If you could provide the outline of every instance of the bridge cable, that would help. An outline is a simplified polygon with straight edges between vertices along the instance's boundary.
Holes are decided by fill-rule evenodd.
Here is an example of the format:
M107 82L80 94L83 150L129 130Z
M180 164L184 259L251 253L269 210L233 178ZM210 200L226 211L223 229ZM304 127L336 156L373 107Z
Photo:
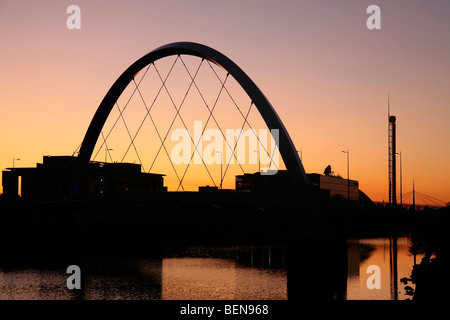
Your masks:
M109 154L111 161L112 162L113 162L112 157L110 152L110 148L108 148L108 146L106 142L106 140L104 136L103 131L101 131L101 135L104 141L104 143L106 150L107 154ZM107 160L106 158L105 161Z
M423 197L424 198L428 199L429 201L439 206L440 204L440 202L446 204L445 202L440 200L427 195L420 192L415 191L415 193Z
M233 149L233 154L234 154L240 138L244 127L248 116L253 105L253 101L252 101L248 110L246 117L244 119L244 123L243 121L242 127L236 140L236 142ZM230 158L224 172L223 176L225 176L227 172L229 165L231 161L231 156ZM253 129L252 130L253 132Z
M252 127L248 120L247 119L248 115L246 118L239 107L229 92L225 86L225 90L235 106L238 110L241 115L250 128L252 129ZM261 142L259 138L256 134L254 130L252 130L253 133L256 137L258 141L259 145L261 145L266 153L269 158L270 156L270 155L268 151L265 147L263 143ZM208 60L208 63L219 81L221 82L220 78L217 74L215 70L213 68L210 62Z
M74 154L77 154L79 149L81 148L82 143L80 143L76 149L74 151L72 155L72 157L76 155Z
M147 105L139 89L138 88L139 93L147 111L147 113L137 131L134 138L136 137L142 126L147 116L149 117L152 123L161 142L168 157L172 167L176 175L178 180L180 181L180 179L172 161L171 160L168 152L163 140L155 123L152 116L150 115L150 111L152 108L156 99L155 99L150 107L151 108L147 108Z
M222 85L212 109L211 110L195 80L204 60L203 58L193 77L183 60L179 54L170 69L164 80L161 75L154 62L150 63L138 83L136 83L134 76L132 80L135 84L135 88L122 110L116 101L115 103L119 111L119 115L111 128L105 138L102 129L101 133L103 141L93 160L97 157L104 144L112 162L112 157L107 145L107 140L121 117L131 142L126 151L122 159L122 163L132 145L133 146L140 163L145 172L145 169L140 157L134 141L141 129L148 115L159 137L161 144L148 172L150 172L162 148L164 148L166 154L178 179L179 183L177 190L181 187L184 190L182 183L196 150L202 159L202 162L210 177L214 185L216 186L215 182L198 149L199 141L196 144L190 134L191 141L195 146L193 154L191 156L191 161L186 168L182 178L179 177L165 145L165 142L172 127L178 115L187 132L189 132L181 114L180 111L193 84L201 97L209 113L208 119L202 131L202 136L211 117L216 124L230 149L231 147L224 134L222 129L213 114L215 108L218 100L223 90L225 90L244 120L241 131L233 149L232 157L234 156L243 173L245 172L238 160L235 151L245 124L248 125L262 147L270 158L270 164L269 169L272 164L276 146L275 146L271 156L259 138L250 124L248 118L254 101L252 101L246 115L244 115L225 85L227 79L229 75L228 72L223 82L220 78L208 60L207 62L221 84ZM175 116L163 140L150 112L158 97L163 88L164 88L169 97L176 112ZM182 62L184 67L191 78L191 82L179 107L177 107L166 85L166 82L179 58ZM147 111L147 112L133 138L131 134L123 114L137 90L138 93ZM149 109L143 97L139 87L152 64L162 83ZM231 156L221 180L221 185L224 179L231 161Z
M157 97L153 100L153 102L150 107L151 108L148 108L146 103L139 88L139 86L136 82L134 78L132 80L135 85L137 90L144 105L147 111L147 112L140 124L136 132L133 137L132 141L134 141L135 140L143 125L147 117L148 116L149 116L154 126L159 137L160 137L159 132L150 114L150 110L151 110L157 98ZM126 156L128 152L131 147L131 143L127 149L123 157L122 161ZM157 96L158 96L161 91L163 87L161 86L159 92L158 90Z
M120 115L122 119L129 137L133 146L139 161L142 167L142 170L146 171L145 170L144 165L142 162L137 149L132 139L132 137L127 124L126 123L125 119L123 116L123 109L120 113ZM120 108L116 100L116 105L120 112ZM123 162L124 158L123 158L121 162Z
M228 73L223 84L215 100L215 102L211 110L208 107L209 113L209 115L207 120L202 130L201 136L200 137L196 144L195 143L194 151L191 156L190 161L187 166L183 175L182 180L183 180L191 163L195 153L195 150L197 150L199 144L206 129L208 123L212 116L218 101L225 85L225 83L228 77ZM214 180L213 179L214 186L217 186ZM204 163L203 159L202 157L202 162ZM222 159L223 159L223 153L222 155Z
M415 192L418 197L422 200L428 205L430 205L426 199L427 198L425 198L420 194L416 192Z
M118 122L120 118L121 114L119 114L119 115L113 124L113 125L110 129L104 141L100 146L96 154L94 155L93 160L95 160L103 146L105 142L109 137L111 133L115 127ZM136 89L135 89L130 96L122 111L123 113L127 107L133 96L136 91ZM149 65L146 70L144 74L140 80L139 83L140 84L147 72L150 67L150 65ZM119 107L119 111L120 113L120 109ZM116 103L117 105L117 100Z
M192 80L178 108L177 107L166 85L164 84L163 84L166 91L174 107L177 112L167 132L166 137L167 137L178 115L186 131L189 132L189 131L180 113L180 111L191 88L193 83L193 81ZM209 170L204 162L204 161L202 157L202 162L207 170L208 174L213 182L214 184L214 180ZM194 76L194 80L197 75L203 62L203 60L202 60L199 65ZM162 78L158 70L155 65L154 65L158 75L162 82ZM191 135L189 134L192 143L195 145L195 143ZM184 190L182 184L180 184L177 190L179 189L180 185L183 190ZM201 158L201 155L198 150L194 150L194 152L197 151Z
M225 134L224 134L222 129L213 114L213 111L217 102L218 98L217 98L215 104L214 102L213 110L211 110L202 93L198 87L195 81L194 82L194 86L195 86L203 101L210 114L210 115L217 126L230 150L231 150L231 147L229 143L226 138ZM191 78L192 80L192 76L184 62L184 60L180 57L186 70ZM237 158L238 157L234 154L237 163L241 169L244 174L245 172ZM202 137L206 127L209 120L209 119L208 117L207 123L206 123L202 132ZM223 83L221 90L218 95L220 95L224 85ZM230 75L227 73L225 80L226 82L226 78Z

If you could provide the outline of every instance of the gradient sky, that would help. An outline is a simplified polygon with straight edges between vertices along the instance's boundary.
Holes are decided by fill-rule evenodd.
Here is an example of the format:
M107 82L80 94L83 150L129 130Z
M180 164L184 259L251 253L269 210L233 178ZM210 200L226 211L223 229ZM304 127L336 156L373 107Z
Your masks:
M416 190L444 201L450 201L450 104L449 78L450 74L450 2L446 0L352 1L271 1L267 0L241 1L44 1L0 1L0 168L12 167L13 156L21 159L16 166L35 166L45 155L71 155L81 142L97 107L114 81L133 62L156 47L175 41L194 41L213 47L228 56L246 72L267 96L287 128L297 149L302 151L305 171L321 173L329 163L335 172L347 177L346 156L339 152L350 149L350 177L360 181L360 188L376 201L388 200L387 96L389 91L391 111L397 118L397 145L403 156L403 193L411 191L414 179ZM371 3L381 7L381 30L370 30L366 28L367 8ZM67 7L76 3L81 9L81 30L71 30L66 27Z

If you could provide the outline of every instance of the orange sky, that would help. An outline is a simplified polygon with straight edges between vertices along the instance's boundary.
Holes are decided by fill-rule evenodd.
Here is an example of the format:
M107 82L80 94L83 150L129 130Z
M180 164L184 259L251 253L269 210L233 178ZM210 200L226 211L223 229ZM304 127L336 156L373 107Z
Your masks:
M329 163L334 172L346 177L346 156L339 152L344 149L350 149L350 177L360 181L360 188L376 201L388 200L387 93L391 98L391 113L397 116L398 149L403 155L403 193L411 191L414 178L416 190L444 201L450 201L450 173L446 168L450 161L450 91L448 87L450 44L448 40L450 3L444 0L424 1L375 1L381 7L381 30L369 30L366 26L366 9L373 1L259 1L108 1L108 5L99 1L38 1L0 1L0 168L12 167L13 157L22 159L16 162L16 166L32 166L41 161L44 154L57 155L71 154L80 144L96 109L113 82L131 63L158 46L175 41L194 41L213 47L231 58L251 77L269 99L287 128L298 150L302 150L306 172L322 172ZM81 30L70 30L66 27L67 7L76 3L81 9ZM189 122L205 119L205 115L185 111ZM171 113L159 109L159 122L163 127ZM189 180L204 178L205 171L191 170ZM216 116L226 118L228 108L225 99ZM220 177L220 165L211 166L212 177ZM239 128L242 122L228 122L224 119L226 128ZM181 94L177 80L173 80L170 90ZM217 91L216 87L206 90L209 102ZM149 141L157 142L155 132L148 128ZM166 164L162 153L158 159L163 173ZM116 141L112 155L115 161L120 148ZM223 187L233 187L232 175ZM197 106L198 96L193 95L192 105ZM150 82L147 93L154 90ZM260 123L256 113L254 123ZM198 183L209 183L208 178Z

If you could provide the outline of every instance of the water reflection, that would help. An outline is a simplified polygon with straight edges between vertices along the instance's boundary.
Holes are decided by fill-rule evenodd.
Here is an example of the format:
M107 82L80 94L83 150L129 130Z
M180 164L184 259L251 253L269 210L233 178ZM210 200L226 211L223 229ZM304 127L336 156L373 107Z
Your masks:
M287 288L285 271L279 270L245 267L239 265L234 261L226 259L202 258L172 258L174 259L163 259L162 290L162 299L171 300L183 300L187 299L198 300L210 299L217 300L241 300L245 299L256 300L282 300L287 299Z
M0 268L0 300L72 300L76 299L89 300L201 300L240 300L244 299L261 300L287 300L287 282L284 266L284 248L260 247L193 247L169 251L166 256L158 258L131 260L98 259L80 262L82 273L82 290L67 290L66 281L68 276L64 267L23 269L19 268Z
M162 278L161 288L162 292L162 299L169 300L201 300L205 299L220 300L241 300L245 299L256 300L287 300L287 280L285 266L285 247L247 246L242 247L192 247L186 248L180 252L176 252L163 259Z
M31 300L56 300L60 299L107 300L125 299L130 300L243 300L326 299L369 300L402 300L410 298L405 282L400 280L410 277L415 261L420 261L421 257L410 254L411 242L409 237L389 238L359 239L335 239L325 238L311 242L302 242L290 247L253 246L231 247L192 247L167 250L162 256L155 258L131 260L98 259L80 262L82 273L82 290L68 290L66 286L67 276L65 266L53 268L22 268L0 267L0 300ZM379 289L370 289L366 282L373 273L368 273L369 267L374 265L380 267ZM414 290L414 284L407 284Z
M411 245L409 237L393 237L389 238L363 239L348 239L348 263L347 300L404 300L410 298L399 279L409 276L414 265L415 257L408 251ZM370 289L367 285L367 280L373 273L368 271L369 266L374 265L380 267L380 289Z
M68 290L64 285L67 278L64 273L60 272L57 270L46 270L31 269L27 270L0 270L0 300L47 300L72 299L76 297L73 292Z

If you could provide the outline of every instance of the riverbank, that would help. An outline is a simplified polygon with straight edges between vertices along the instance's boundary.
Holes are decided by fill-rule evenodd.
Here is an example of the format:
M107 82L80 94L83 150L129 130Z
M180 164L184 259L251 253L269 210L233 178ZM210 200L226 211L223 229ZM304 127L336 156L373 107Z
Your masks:
M160 247L168 245L231 245L241 244L256 245L260 244L285 245L290 241L297 238L326 236L326 238L333 238L398 236L435 230L437 234L443 233L442 227L449 225L450 220L449 207L438 210L408 211L383 207L362 207L340 202L322 203L315 207L299 207L291 203L284 204L266 203L250 201L232 202L207 200L201 201L154 199L149 201L77 201L34 203L3 203L0 207L0 248L4 255L12 259L23 256L30 259L45 256L61 257L75 255L94 256L98 255L142 257L153 252L157 252Z

